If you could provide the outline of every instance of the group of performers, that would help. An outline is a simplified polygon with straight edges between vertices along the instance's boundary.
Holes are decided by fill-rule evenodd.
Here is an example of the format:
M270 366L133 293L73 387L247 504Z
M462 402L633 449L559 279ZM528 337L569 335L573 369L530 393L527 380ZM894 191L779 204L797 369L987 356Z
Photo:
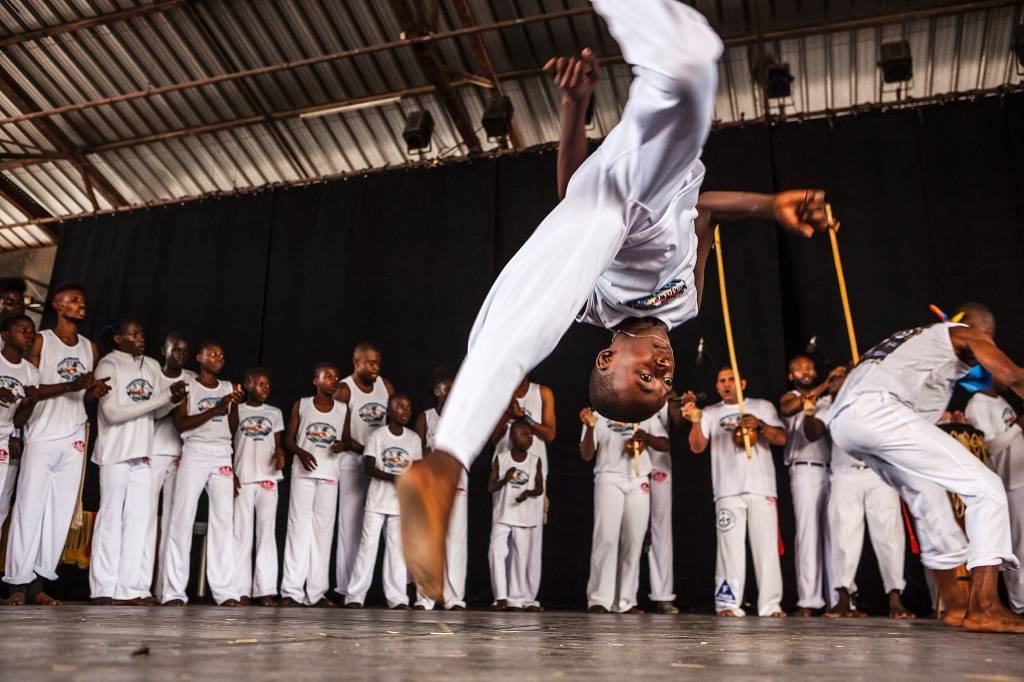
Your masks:
M58 285L50 292L57 326L38 333L23 312L6 314L0 327L6 386L0 387L3 472L13 481L17 452L23 449L4 568L10 603L56 604L42 587L54 572L74 507L88 438L86 407L96 404L98 430L91 458L99 465L101 500L92 539L91 590L95 604L186 603L196 508L203 489L210 498L205 575L215 602L329 606L331 544L336 542L334 588L351 608L362 607L371 583L380 540L384 535L383 587L390 608L409 608L408 578L415 580L417 608L464 608L467 471L489 441L495 445L487 487L494 497L489 559L496 608L537 610L547 471L546 443L555 438L553 395L525 377L548 355L574 320L604 326L613 335L592 366L579 455L595 462L595 513L587 607L593 612L637 612L637 584L644 530L652 526L652 597L661 612L673 612L670 502L655 490L671 490L669 428L688 421L691 450L711 449L718 546L714 597L718 614L742 617L746 536L750 541L758 585L757 614L782 617L776 489L770 445L785 446L797 519L798 614L854 615L850 597L866 520L895 617L910 617L903 605L901 498L914 522L924 564L936 579L945 621L971 630L1024 632L1024 622L998 600L998 574L1004 569L1015 608L1020 608L1020 546L1021 430L996 394L1002 388L1024 396L1024 371L996 347L994 315L980 303L962 306L960 320L899 332L819 384L811 360L795 357L788 370L795 389L779 402L785 423L771 402L745 398L735 362L716 376L720 403L699 408L695 394L674 389L675 361L668 331L697 315L714 225L745 216L769 219L803 237L838 228L826 211L823 191L798 189L772 195L700 191L705 171L699 157L710 127L721 42L698 11L674 0L593 1L635 74L622 119L588 159L584 119L600 70L590 50L546 65L563 92L558 174L560 202L500 274L478 314L458 376L439 373L433 387L438 402L411 426L412 402L380 376L381 353L367 343L356 347L350 377L328 362L312 368L312 392L285 413L269 405L272 379L264 368L249 369L240 385L221 380L225 348L209 340L193 348L177 333L166 338L162 364L143 355L145 333L137 319L115 319L105 330L106 356L77 330L85 315L85 292L76 284ZM958 381L977 365L992 375L992 385L968 408L1002 457L997 475L936 426ZM274 521L287 454L291 455L286 541L279 593ZM966 533L956 522L946 491L964 502ZM970 571L969 596L957 571ZM184 369L193 356L199 371Z

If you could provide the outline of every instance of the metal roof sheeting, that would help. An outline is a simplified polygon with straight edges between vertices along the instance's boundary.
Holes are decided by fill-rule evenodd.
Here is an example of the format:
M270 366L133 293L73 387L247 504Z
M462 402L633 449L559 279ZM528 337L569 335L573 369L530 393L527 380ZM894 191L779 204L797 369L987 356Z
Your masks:
M35 202L37 215L64 216L192 197L278 183L293 183L409 162L401 134L408 112L429 109L436 123L432 149L421 158L433 159L466 154L464 141L410 43L363 54L87 107L50 116L0 124L0 178ZM42 111L404 39L399 22L386 0L0 0L0 70ZM992 88L1021 80L1010 46L1013 27L1020 23L1023 2L950 3L868 0L699 0L693 3L727 40L715 112L719 124L756 119L766 113L749 66L763 50L788 63L795 79L785 114L800 115L897 100L896 88L882 85L876 63L881 42L908 39L914 57L914 80L899 94L913 98ZM583 0L424 0L421 5L434 33L462 29L456 2L465 2L479 25L578 9L574 15L479 33L503 89L514 103L516 128L523 148L554 141L558 133L558 93L539 69L551 55L575 53L585 45L607 60L597 92L591 136L602 137L617 123L632 77L602 22ZM486 151L498 145L485 139L479 121L492 90L466 81L481 81L470 35L431 42ZM26 213L0 190L0 251L52 244L50 229L27 223ZM401 101L309 118L300 112L391 93L403 93ZM0 86L0 119L30 114ZM895 13L902 19L875 26L870 18ZM77 157L53 140L56 134L71 142ZM109 190L90 192L98 181L107 181Z

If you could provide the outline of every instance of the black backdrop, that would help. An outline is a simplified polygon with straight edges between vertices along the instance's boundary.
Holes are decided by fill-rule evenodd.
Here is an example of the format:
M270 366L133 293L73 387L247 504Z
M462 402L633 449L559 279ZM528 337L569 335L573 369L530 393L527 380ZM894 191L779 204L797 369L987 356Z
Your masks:
M165 332L180 328L193 339L220 338L227 350L226 376L237 378L245 367L261 363L275 370L272 402L284 409L308 390L312 366L330 358L347 370L352 346L370 339L383 350L385 376L414 399L417 411L430 406L431 367L440 364L457 367L475 313L495 275L555 203L555 154L546 152L459 163L71 222L63 227L52 280L80 280L87 289L91 315L84 332L95 336L107 318L126 311L142 320L154 355ZM1021 228L1024 223L1024 95L776 126L755 125L713 132L703 156L709 171L704 188L769 191L802 186L824 186L843 225L841 239L853 310L862 349L898 328L929 321L928 303L949 308L968 298L990 303L1002 321L1001 343L1018 357L1024 355L1024 297L1020 296ZM849 356L827 239L804 240L781 234L766 223L739 221L724 229L724 247L740 362L752 395L775 398L786 388L785 360L816 334L825 362ZM606 331L574 325L558 349L532 375L556 392L560 430L550 456L550 519L546 530L542 600L550 606L584 605L592 519L591 467L577 458L578 411L585 403L585 382L594 353L608 340ZM683 608L711 607L715 540L708 456L692 456L682 431L674 435L676 587ZM713 394L713 367L693 363L698 338L704 336L714 362L727 359L714 265L710 268L701 317L673 333L678 360L677 384ZM469 598L478 605L489 599L486 551L490 509L484 489L487 457L481 457L471 473ZM793 519L785 471L778 461L787 609L796 601L792 557ZM858 582L873 605L882 606L881 584L867 548ZM908 601L919 609L927 608L920 565L908 557ZM86 507L97 508L97 476L91 471ZM283 538L287 501L282 497L278 533Z

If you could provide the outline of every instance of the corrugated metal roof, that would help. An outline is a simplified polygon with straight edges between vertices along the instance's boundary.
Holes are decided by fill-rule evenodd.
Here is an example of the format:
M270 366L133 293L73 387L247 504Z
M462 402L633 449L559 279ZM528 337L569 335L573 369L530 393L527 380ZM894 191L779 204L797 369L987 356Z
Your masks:
M483 87L471 40L478 34L503 88L514 104L516 129L523 148L553 142L558 135L558 94L539 69L550 56L573 53L588 45L606 61L597 93L591 136L602 137L618 120L632 77L602 22L581 0L0 0L0 123L0 251L51 244L50 218L282 183L293 183L409 162L465 155L468 148L414 47L406 41L393 3L403 2L438 34L464 29L457 3L464 2L480 25L556 13L558 17L430 42L485 151L499 146L485 139L479 120L492 91ZM694 4L727 40L714 118L721 124L761 118L765 113L761 92L751 75L751 65L765 50L789 65L794 79L792 97L784 101L785 115L807 115L896 100L989 89L1021 80L1010 46L1013 27L1020 23L1023 2L940 2L864 0L698 0ZM876 63L881 42L908 39L914 58L914 80L899 91L882 85ZM431 151L409 154L401 135L407 113L427 108L437 122ZM308 118L302 112L398 93L403 97L377 106ZM396 46L292 68L273 66L398 41ZM71 106L72 110L25 119L23 115ZM215 83L174 86L221 76ZM255 69L261 72L242 78L226 76Z

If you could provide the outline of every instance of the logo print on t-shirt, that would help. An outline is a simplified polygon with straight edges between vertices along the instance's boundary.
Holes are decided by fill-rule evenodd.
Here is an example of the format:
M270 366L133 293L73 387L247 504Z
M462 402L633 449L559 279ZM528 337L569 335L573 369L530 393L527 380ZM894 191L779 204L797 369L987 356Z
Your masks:
M19 400L24 397L24 391L22 383L17 378L7 375L2 375L0 378L0 388L5 388L11 391ZM11 404L0 399L0 405L4 405L7 406Z
M367 424L374 427L383 426L386 415L386 408L379 403L371 402L364 405L358 410L358 416Z
M1006 407L1003 412L1002 418L1007 427L1011 427L1016 420L1016 415L1012 408ZM0 377L0 383L2 383L4 377Z
M142 378L138 378L130 382L126 388L126 392L129 398L132 402L142 402L150 399L153 392L153 387L149 382Z
M675 279L660 287L649 296L639 298L625 302L626 306L642 311L650 311L661 307L673 299L684 293L688 288L686 283L680 279Z
M214 408L219 405L221 398L219 397L208 397L200 400L197 404L197 408L200 413ZM212 422L223 422L223 416L216 416L211 419Z
M337 438L337 431L334 426L321 422L315 422L306 426L304 433L306 439L317 447L323 449L329 447Z
M861 362L880 362L896 350L908 340L922 333L927 328L923 327L920 327L911 329L900 331L893 334L873 347L861 356Z
M72 382L87 371L84 366L77 357L67 357L60 361L56 368L57 373L63 382Z
M616 421L608 421L608 428L615 433L622 435L627 434L632 436L633 429L632 424L624 423Z
M272 427L271 421L266 417L259 415L255 415L243 419L239 424L239 430L243 436L253 439L255 441L261 441L271 433Z
M726 433L733 433L738 426L740 418L738 412L721 417L719 420L719 425Z
M411 463L411 459L409 454L405 449L396 446L387 448L382 452L381 457L384 471L391 474L398 475L403 474L405 470Z
M529 474L523 469L517 467L513 469L513 474L511 479L509 485L516 488L523 488L529 481Z

